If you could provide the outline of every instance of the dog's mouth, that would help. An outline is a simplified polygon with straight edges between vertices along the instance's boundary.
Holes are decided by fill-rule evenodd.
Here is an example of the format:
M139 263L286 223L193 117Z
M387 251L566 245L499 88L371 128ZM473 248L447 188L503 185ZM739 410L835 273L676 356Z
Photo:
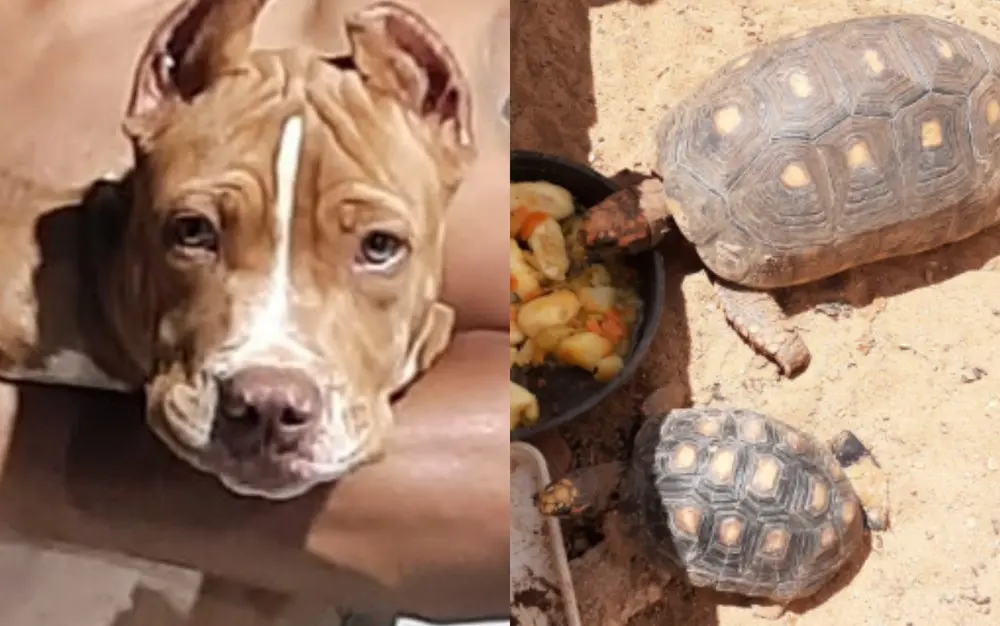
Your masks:
M330 469L310 459L306 456L290 455L277 459L266 459L262 457L240 459L225 455L220 455L215 464L206 470L215 475L226 488L237 495L275 500L284 500L299 496L320 485L333 483L349 471L349 468L339 469Z
M200 390L185 384L177 384L166 394L161 420L151 420L152 429L175 454L194 468L217 477L227 489L239 495L279 500L296 497L319 485L333 482L370 460L378 446L372 429L358 426L371 421L356 419L364 408L347 403L344 394L332 389L326 390L322 401L322 418L307 425L294 423L285 425L250 415L238 421L223 415L218 390L210 385L200 385Z

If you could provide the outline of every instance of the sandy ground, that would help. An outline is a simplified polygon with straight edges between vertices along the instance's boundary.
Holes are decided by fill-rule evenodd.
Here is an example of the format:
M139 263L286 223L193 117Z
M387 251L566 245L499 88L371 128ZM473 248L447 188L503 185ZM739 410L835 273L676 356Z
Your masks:
M788 294L788 304L814 357L807 372L795 380L782 380L731 331L714 304L710 287L695 257L676 244L669 245L668 304L652 354L635 380L611 401L564 431L576 464L623 455L639 401L652 390L665 385L675 405L724 402L758 409L826 438L846 426L871 445L893 479L894 525L852 578L847 572L826 599L791 615L799 626L911 624L975 626L1000 623L1000 539L1000 348L996 339L1000 329L1000 233L995 229L969 241L927 254L869 266ZM608 175L626 167L648 168L652 145L648 131L661 115L727 59L800 28L860 15L915 11L948 19L1000 40L1000 2L993 0L724 0L627 2L571 0L514 0L512 119L513 147L539 149L586 161ZM631 621L632 626L738 626L761 623L744 605L713 594L670 585L664 600ZM584 597L608 592L599 585L577 592ZM574 554L587 542L575 531Z

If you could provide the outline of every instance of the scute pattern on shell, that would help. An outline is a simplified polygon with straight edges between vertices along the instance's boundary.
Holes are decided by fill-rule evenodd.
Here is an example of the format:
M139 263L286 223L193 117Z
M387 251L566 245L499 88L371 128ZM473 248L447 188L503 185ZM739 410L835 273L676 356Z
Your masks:
M774 419L747 409L679 409L646 420L636 438L636 446L624 487L621 509L626 530L654 565L674 572L683 571L693 584L782 602L810 595L831 579L865 538L860 502L832 453L812 437Z
M999 221L997 207L1000 202L1000 46L960 26L924 16L891 16L856 19L824 26L760 48L728 63L687 99L669 111L657 130L658 168L673 216L683 234L694 244L706 265L721 278L752 288L770 289L811 282L861 264L900 255L916 253L966 238Z

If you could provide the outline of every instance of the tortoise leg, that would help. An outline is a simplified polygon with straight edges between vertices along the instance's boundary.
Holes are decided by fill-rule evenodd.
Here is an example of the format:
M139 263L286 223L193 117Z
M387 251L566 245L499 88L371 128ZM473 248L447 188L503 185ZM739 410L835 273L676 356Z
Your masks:
M640 409L642 416L646 418L651 418L667 414L673 410L685 406L686 399L684 390L680 390L673 386L663 386L652 391L641 404Z
M744 289L712 277L718 299L724 315L736 332L757 351L777 364L785 376L792 377L803 371L810 361L809 350L771 293Z
M608 547L609 554L623 564L630 564L636 561L640 555L637 551L634 542L627 537L624 527L624 523L618 511L609 511L605 517L602 525L605 541Z
M570 563L571 574L580 607L581 624L607 626L627 626L632 618L651 606L663 600L666 587L652 570L641 571L632 563L624 563L612 553L612 549L605 540Z

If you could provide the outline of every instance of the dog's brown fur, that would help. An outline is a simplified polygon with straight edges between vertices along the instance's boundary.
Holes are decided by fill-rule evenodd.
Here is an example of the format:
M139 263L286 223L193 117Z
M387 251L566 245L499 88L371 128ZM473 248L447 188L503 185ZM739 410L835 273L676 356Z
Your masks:
M134 147L135 166L123 182L76 200L24 189L38 223L54 222L57 206L65 207L62 229L90 233L56 256L31 249L28 229L12 243L37 267L13 278L20 289L0 303L0 363L8 377L117 389L146 384L150 425L172 449L191 464L218 475L233 491L275 498L296 496L315 484L332 480L377 457L392 419L389 396L405 386L447 346L455 315L440 301L446 210L475 154L467 82L451 53L429 22L397 4L377 3L358 12L346 23L351 52L337 59L307 50L249 51L251 35L265 0L186 0L166 17L152 35L138 63L124 127ZM318 390L321 407L293 448L276 455L265 440L251 457L234 458L219 432L220 384L253 367L292 372ZM33 300L39 282L84 301L81 310L62 313L57 333L41 333ZM371 261L372 236L393 242L389 262ZM279 377L268 384L287 396Z

